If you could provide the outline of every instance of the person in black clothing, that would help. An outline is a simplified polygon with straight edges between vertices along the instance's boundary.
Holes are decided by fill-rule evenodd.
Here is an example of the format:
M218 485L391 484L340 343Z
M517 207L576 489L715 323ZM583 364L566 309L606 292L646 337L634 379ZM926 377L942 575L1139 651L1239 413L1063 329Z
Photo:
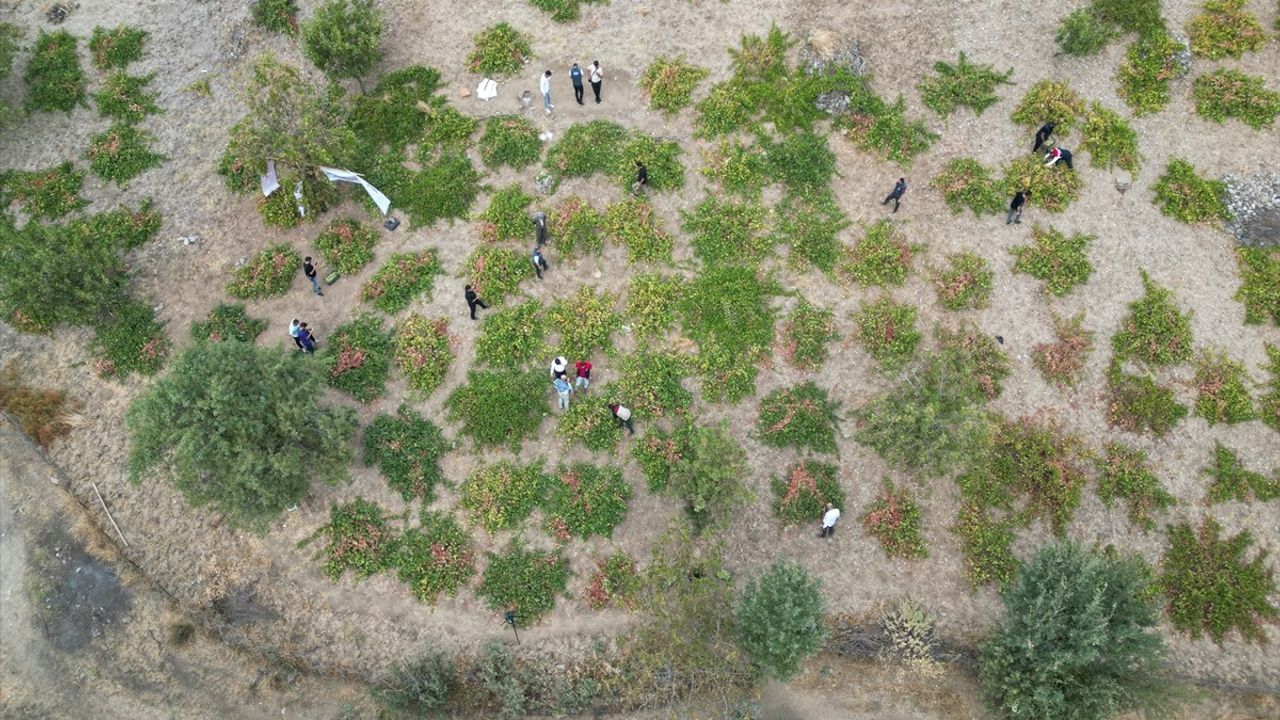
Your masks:
M532 252L531 259L538 279L543 279L543 270L549 270L549 266L542 253L540 247L535 247Z
M1021 190L1016 193L1011 202L1007 217L1006 224L1020 224L1022 211L1026 200L1030 194L1030 190Z
M584 90L583 79L583 73L578 63L573 63L569 73L572 84L575 97L578 105L583 105Z
M488 307L478 296L468 283L465 287L464 296L468 304L470 312L470 316L472 320L476 320L476 307L487 309Z
M534 217L536 244L540 247L546 245L548 241L548 218L546 212L538 211Z
M886 204L891 200L895 201L893 211L895 214L899 208L901 198L905 193L907 186L904 178L899 178L890 194L882 201L882 205Z
M304 260L303 265L304 273L311 285L314 293L320 296L324 296L317 279L317 272L312 262L312 258L308 256Z
M636 174L636 178L632 186L632 190L633 194L640 195L647 186L648 178L647 167L640 161L636 159L635 164L637 169Z
M1036 133L1033 148L1033 153L1038 152L1042 147L1046 145L1055 128L1055 123L1051 121L1044 124Z

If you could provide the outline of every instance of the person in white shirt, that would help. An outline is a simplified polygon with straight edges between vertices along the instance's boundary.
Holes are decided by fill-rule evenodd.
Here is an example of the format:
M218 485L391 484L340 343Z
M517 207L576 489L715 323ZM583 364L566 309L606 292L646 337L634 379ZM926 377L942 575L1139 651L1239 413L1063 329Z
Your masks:
M547 114L551 114L554 107L551 97L550 77L552 76L552 70L546 70L540 81L540 90L542 94L544 102L544 107Z
M822 519L822 524L820 532L820 537L832 537L834 533L834 528L841 514L840 510L834 507L832 504L828 503Z
M606 406L618 422L620 428L625 427L630 435L635 433L631 421L632 414L630 409L624 406L619 403L611 404L606 403Z
M603 77L603 71L601 66L599 60L595 60L590 70L589 79L594 95L595 103L599 104L601 101L601 89Z

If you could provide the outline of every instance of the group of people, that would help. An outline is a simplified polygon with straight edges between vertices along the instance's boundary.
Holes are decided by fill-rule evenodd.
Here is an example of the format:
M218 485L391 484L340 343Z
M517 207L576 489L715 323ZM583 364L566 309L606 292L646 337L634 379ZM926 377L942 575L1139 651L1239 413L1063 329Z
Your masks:
M604 75L599 60L595 60L589 68L589 72L587 76L593 91L595 103L599 104L602 100L601 95L602 84ZM576 61L570 66L569 75L577 104L584 105L584 89L583 80L584 74L582 69ZM551 92L551 78L553 74L552 70L547 69L540 79L539 88L542 95L545 112L550 116L554 109Z
M313 330L306 322L300 322L299 319L295 318L290 321L289 332L296 345L297 350L305 352L310 354L316 352L316 345L318 341Z
M580 390L586 395L589 391L591 378L592 364L589 360L580 360L574 363L575 380L571 385L568 376L568 360L562 356L556 356L550 365L550 376L559 400L559 409L566 411L569 407L571 394ZM619 403L605 403L605 407L609 410L620 428L626 428L629 434L634 434L634 429L631 421L632 413L630 409Z

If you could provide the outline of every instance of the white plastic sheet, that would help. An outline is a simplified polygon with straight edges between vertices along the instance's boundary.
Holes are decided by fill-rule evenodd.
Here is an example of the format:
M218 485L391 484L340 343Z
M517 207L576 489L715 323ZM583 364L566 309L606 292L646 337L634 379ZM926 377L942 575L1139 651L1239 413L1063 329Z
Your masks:
M476 95L478 99L486 101L497 96L497 82L488 78L483 78L480 82L477 88Z
M383 214L386 215L390 207L390 199L375 187L365 180L360 174L344 169L321 167L320 169L331 182L350 182L362 186Z
M260 177L260 183L262 192L264 196L269 196L280 187L276 173L274 160L268 160L268 170L266 175Z

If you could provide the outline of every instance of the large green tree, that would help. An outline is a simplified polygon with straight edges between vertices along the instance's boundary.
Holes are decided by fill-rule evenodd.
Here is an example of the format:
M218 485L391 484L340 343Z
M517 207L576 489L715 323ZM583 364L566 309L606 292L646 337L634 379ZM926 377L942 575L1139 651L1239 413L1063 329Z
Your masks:
M370 0L327 0L302 27L302 40L304 53L326 76L335 81L350 78L359 80L369 74L382 55L379 45L383 30L383 17Z
M744 589L738 606L737 617L742 646L767 675L785 682L799 674L803 661L818 650L825 636L822 618L824 607L820 581L811 577L803 567L792 561L776 561L759 580L751 579Z
M356 425L354 413L346 408L321 406L317 401L326 386L320 366L276 349L264 350L242 342L198 343L176 360L172 374L156 383L129 408L126 418L132 442L129 460L130 477L135 482L153 473L170 480L194 506L211 504L230 521L241 526L260 526L306 494L314 477L333 483L346 478L350 454L348 439Z

